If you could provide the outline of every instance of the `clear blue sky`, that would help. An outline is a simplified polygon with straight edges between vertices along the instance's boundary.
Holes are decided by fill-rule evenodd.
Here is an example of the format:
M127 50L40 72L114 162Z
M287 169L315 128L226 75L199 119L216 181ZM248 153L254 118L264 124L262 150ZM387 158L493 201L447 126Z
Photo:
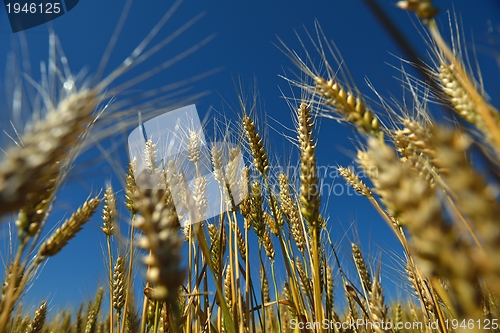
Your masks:
M173 67L136 86L138 92L171 83L217 68L222 71L191 85L191 92L196 93L209 90L210 94L196 102L202 120L211 107L233 120L237 97L233 79L239 76L247 87L252 86L255 77L270 127L267 139L270 155L289 155L290 146L282 134L293 135L288 129L291 125L291 115L286 102L281 98L280 87L289 92L286 82L278 76L295 67L276 46L279 37L291 47L301 52L294 30L304 37L304 26L312 32L314 20L318 20L328 38L334 40L360 90L373 98L365 82L367 77L383 96L400 98L402 89L397 79L401 75L388 64L400 67L398 57L403 55L361 0L300 1L264 0L247 1L235 0L194 1L186 0L155 40L159 41L195 15L205 13L202 19L170 45L126 76L130 78L166 60L214 33L216 39ZM99 213L61 253L49 261L28 293L27 301L37 303L47 298L53 307L58 308L93 296L98 282L104 282L104 236L100 230L101 220ZM73 10L50 23L57 34L74 74L85 68L91 77L96 70L122 10L122 1L82 0ZM354 222L364 250L378 256L383 248L383 257L389 257L396 243L390 232L363 197L331 196L326 212L334 241L340 241L346 232L352 240L351 222ZM496 43L500 42L500 6L493 0L484 0L480 6L469 0L448 1L434 1L442 10L440 20L446 25L445 12L454 8L463 22L463 30L470 47L473 43L472 32L480 61L487 64L483 71L488 91L494 100L498 100L498 68L492 58L488 20L495 31ZM117 66L135 47L168 9L172 1L156 0L142 1L136 0L133 4L129 16L106 69L106 73ZM120 185L112 168L104 164L87 170L78 167L57 203L53 218L46 227L51 228L80 205L90 192L96 193L111 179L116 190ZM350 165L356 150L350 139L357 136L349 127L324 118L318 135L318 163L322 166ZM0 11L0 129L7 129L11 116L4 93L6 72L5 64L9 51L19 55L19 38L11 32L3 5ZM39 62L48 59L48 24L25 31L34 80L39 80ZM395 1L381 1L385 10L399 25L406 36L419 50L424 50L421 37L414 27L416 20L394 6ZM115 157L124 160L127 132L103 144L114 145ZM6 254L8 238L3 224L0 249ZM11 142L2 134L0 147L4 148ZM94 149L85 157L99 157L99 151ZM341 248L341 255L347 255L348 247Z

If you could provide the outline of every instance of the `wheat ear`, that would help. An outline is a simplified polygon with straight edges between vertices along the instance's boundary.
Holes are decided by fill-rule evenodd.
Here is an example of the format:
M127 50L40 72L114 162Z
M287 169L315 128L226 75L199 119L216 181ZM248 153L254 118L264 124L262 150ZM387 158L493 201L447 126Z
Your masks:
M269 170L269 161L266 153L264 148L262 140L256 129L255 124L247 115L243 119L243 124L249 143L252 154L254 158L255 167L262 175L266 175Z
M469 316L474 318L478 317L478 307L481 297L474 287L477 283L478 275L477 264L471 260L471 247L458 236L455 231L443 218L441 211L441 206L434 189L412 169L410 165L402 164L393 150L386 145L374 139L368 141L369 149L366 153L358 153L359 161L371 179L376 188L376 193L381 196L390 214L397 218L409 231L412 237L415 254L419 260L424 275L433 278L439 277L449 279L452 286L454 300L453 305L459 316L464 318Z
M383 138L383 133L380 128L380 124L378 119L372 111L366 107L365 103L351 92L346 91L340 84L333 79L326 80L326 79L320 76L315 76L314 79L316 85L316 89L315 93L324 99L325 104L334 107L334 111L343 116L346 121L351 123L357 127L359 131L366 133L378 138Z
M173 204L166 204L166 200L168 190L148 189L139 188L136 192L134 199L134 206L141 215L137 217L135 226L144 232L144 236L139 239L138 244L140 247L150 251L150 254L143 261L149 266L148 281L157 285L152 291L150 296L154 299L164 301L170 304L174 304L177 297L178 289L184 280L184 270L180 268L180 253L181 241L177 233L177 228L178 218Z
M112 264L113 260L111 249L111 238L115 231L115 219L117 215L116 197L111 186L109 185L105 192L104 196L104 200L105 204L103 211L103 225L101 229L106 236L107 243L109 278L110 283L109 286L109 320L110 320L109 324L112 328L113 324L113 309L112 305L113 301L113 289L111 285L111 282L113 278Z
M104 201L105 205L103 209L103 225L101 229L107 237L114 235L115 231L115 220L117 216L117 212L116 197L111 186L106 189L104 196Z
M44 327L47 310L46 306L46 302L44 301L37 310L33 319L26 330L26 333L42 333L42 331Z
M371 292L371 289L372 283L370 274L366 266L365 261L362 254L360 249L356 244L352 243L351 246L353 256L356 268L360 277L360 278L363 288L367 294Z
M500 206L488 187L486 182L482 175L472 167L467 157L467 150L470 144L470 140L467 135L459 131L442 128L433 128L434 147L429 153L433 158L433 163L440 168L446 170L443 176L451 191L451 195L456 201L458 209L470 220L482 241L482 248L475 249L476 262L491 279L492 288L496 295L500 295L500 287L498 287L500 267L500 261L497 255L500 248L500 232L498 228L498 217L500 213Z
M349 168L339 167L338 170L340 174L352 188L356 190L357 192L366 197L372 197L372 192L364 182L360 180L358 176L350 169Z
M98 324L98 317L100 312L103 294L104 290L100 288L97 293L93 304L89 304L89 307L87 315L87 321L85 327L85 333L94 333Z
M95 212L95 211L101 202L100 198L96 197L86 201L69 219L64 222L60 228L56 229L48 239L43 242L39 249L37 261L41 261L47 257L56 255L76 234Z
M410 11L414 11L419 18L423 20L429 20L435 17L439 11L436 7L434 7L431 0L403 0L396 3L399 8Z
M113 289L112 296L112 304L113 308L117 311L118 317L117 322L120 323L121 321L121 312L125 304L126 293L125 278L125 258L118 256L116 260L113 272L113 276L112 285Z
M374 322L373 328L376 333L383 333L390 332L390 330L387 330L379 324L388 322L388 311L382 291L382 288L379 279L379 277L375 277L372 284L370 288L370 298L369 300L370 318L373 324Z
M296 245L298 250L303 254L305 250L305 241L304 230L301 216L296 203L292 198L289 186L289 182L288 177L284 174L280 174L278 178L280 187L280 200L284 215L285 215L290 225L291 233L293 239Z

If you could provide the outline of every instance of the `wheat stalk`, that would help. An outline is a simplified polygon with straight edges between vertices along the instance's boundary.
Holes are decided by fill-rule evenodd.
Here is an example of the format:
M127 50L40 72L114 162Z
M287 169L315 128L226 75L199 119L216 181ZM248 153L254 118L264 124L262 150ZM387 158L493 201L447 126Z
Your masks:
M314 310L316 314L316 319L321 322L323 318L323 309L321 299L320 266L319 249L320 228L321 228L319 211L321 198L319 186L319 180L317 174L315 152L316 146L312 137L312 130L313 126L312 117L309 106L303 102L298 109L298 127L297 129L301 155L300 196L301 212L309 227L312 240L312 264L314 296Z

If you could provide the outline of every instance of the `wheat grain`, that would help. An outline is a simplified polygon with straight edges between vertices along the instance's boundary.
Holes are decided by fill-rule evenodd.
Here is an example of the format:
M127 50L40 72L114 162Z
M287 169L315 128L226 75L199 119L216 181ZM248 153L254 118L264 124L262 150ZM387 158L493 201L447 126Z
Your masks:
M245 116L243 119L243 124L247 137L250 146L251 152L254 158L255 167L262 175L266 175L269 170L269 161L263 145L262 140L256 129L255 124L249 117Z
M60 170L70 162L66 158L70 156L72 150L86 132L92 119L90 115L97 105L98 97L94 90L83 89L71 94L64 99L54 108L50 109L45 118L35 123L22 137L23 147L15 146L7 150L5 159L0 166L0 215L18 209L22 207L28 194L33 193L44 193L52 188Z
M458 209L471 221L475 230L482 240L485 252L478 249L475 258L486 274L494 273L491 277L496 281L500 270L500 262L497 255L499 249L500 235L497 221L500 211L500 206L488 188L484 179L470 164L466 155L470 142L467 136L463 133L435 127L432 132L434 137L434 149L431 154L433 158L433 163L440 168L447 170L443 177L451 190L453 196L457 202ZM493 287L496 294L500 295L500 288L496 288L496 282Z
M4 310L4 305L8 299L7 298L10 289L15 294L17 293L23 279L24 275L20 270L20 265L15 262L10 264L7 268L5 272L5 277L4 281L2 285L1 292L2 297L0 300L0 312Z
M195 131L191 130L189 133L188 144L189 159L192 163L197 164L200 160L201 152L200 143L200 139L199 134Z
M360 249L359 248L356 244L352 243L351 246L353 256L356 268L360 277L361 282L364 289L367 293L370 293L372 284L371 277L366 266L363 256Z
M316 228L318 225L320 202L319 180L317 175L316 164L316 159L314 155L316 146L313 141L312 136L312 118L309 107L303 102L298 109L298 139L300 144L301 156L300 195L301 211L305 219L311 227Z
M439 202L434 191L427 182L417 175L409 165L401 164L394 152L390 148L376 140L369 140L370 151L358 155L360 164L365 168L376 188L376 192L381 196L390 214L396 217L402 224L408 228L413 240L413 245L417 250L416 255L419 259L421 269L426 276L437 276L448 279L453 287L454 295L458 299L454 305L460 317L470 316L476 318L478 314L478 303L481 298L480 294L475 291L478 275L477 264L471 260L471 247L458 237L454 229L443 220Z
M134 157L134 161L129 162L127 172L126 178L125 197L126 201L125 202L125 207L133 214L131 215L135 215L136 211L134 207L134 203L133 200L134 196L134 192L136 189L136 184L134 174L136 166L137 161Z
M476 108L472 100L457 78L454 70L453 69L453 64L449 65L442 63L438 69L438 77L442 86L443 91L449 99L449 101L453 108L460 116L471 124L476 126L482 130L486 129L483 121L477 113Z
M246 253L246 244L243 236L237 224L236 223L232 226L236 231L238 249L243 260L245 261L247 256Z
M229 265L228 268L227 268L224 280L224 295L226 303L227 304L229 308L231 308L233 303L232 302L231 280L232 276L231 269Z
M83 331L84 322L83 313L83 303L81 303L79 308L76 314L75 327L76 332L78 333L82 333Z
M395 309L394 322L397 323L402 323L403 321L403 314L402 307L400 303L397 303ZM401 331L402 330L398 327L396 327L394 331L396 332L394 333L400 333Z
M46 191L29 193L26 197L26 202L20 211L16 222L19 232L19 236L23 238L23 235L34 236L39 230L52 202L53 197L57 187L55 178L47 179L48 187Z
M138 245L142 248L150 250L150 254L144 258L145 264L149 266L148 281L156 285L151 294L151 298L173 304L177 296L178 288L184 280L184 271L180 266L181 259L179 254L181 243L176 230L178 220L173 206L165 204L165 190L158 190L144 189L140 188L136 193L134 200L134 204L137 210L141 215L136 218L136 226L146 234L138 240Z
M314 79L317 89L315 92L325 99L325 104L328 105L333 106L335 111L344 117L345 120L355 125L360 131L374 136L378 138L383 138L383 132L381 131L379 121L372 111L368 109L363 101L355 96L352 92L348 92L337 82L333 79L326 80L326 79L320 76L315 76Z
M376 333L389 332L384 327L379 324L388 322L388 311L382 291L382 288L378 277L375 277L371 286L369 305L370 313L370 318L373 324L374 322L373 328Z
M104 195L104 199L105 205L103 211L103 227L100 228L108 237L112 236L115 232L115 221L117 214L116 197L110 185L106 190Z
M261 268L260 272L262 284L262 288L261 286L263 298L262 300L264 305L270 302L271 298L270 299L269 281L266 275L265 269Z
M415 269L409 261L406 266L406 270L408 278L411 284L416 295L420 300L423 305L430 320L434 320L436 316L432 299L429 295L428 290L429 289L424 286L424 282L415 274Z
M273 260L275 255L275 252L274 247L272 242L271 237L269 233L267 228L264 228L264 231L262 236L262 240L267 257L271 260Z
M145 167L147 171L148 171L150 175L156 175L158 171L158 162L157 155L158 151L156 148L157 144L155 143L150 139L145 142L144 156L145 166Z
M135 309L135 303L133 298L133 294L131 294L132 296L128 298L129 305L128 306L129 310L126 313L125 324L126 332L129 333L135 333L139 332L140 325L141 321L136 310Z
M293 317L296 317L296 311L294 306L290 306L289 304L293 304L293 298L290 291L290 288L287 282L285 282L283 288L283 295L285 300L287 300L287 308Z
M261 186L259 182L254 182L252 185L252 190L250 214L251 218L250 220L254 230L256 234L261 242L264 232L264 224L263 217L264 213L262 209L262 199Z
M399 8L410 11L414 11L419 18L423 20L428 20L434 18L438 13L438 9L432 5L432 0L402 0L395 3Z
M219 266L220 258L220 250L219 233L215 225L208 222L207 226L209 233L210 240L211 246L211 257L212 263L214 267L218 267ZM216 269L216 274L218 273Z
M264 212L263 215L263 219L265 222L265 223L273 235L278 236L279 232L278 225L275 220L271 215L266 212Z
M434 187L438 171L432 163L429 157L425 153L430 146L430 143L421 145L428 148L417 147L415 140L410 139L415 135L413 134L409 134L410 130L406 126L404 130L399 130L394 134L395 144L401 156L401 161L411 166L419 175L423 179L429 182L430 186Z
M45 324L46 312L47 314L46 302L44 301L37 310L33 319L26 330L26 333L42 333Z
M295 261L297 272L299 276L299 281L300 287L304 295L305 294L310 300L312 294L311 287L312 281L308 278L304 269L304 267L300 259L298 257Z
M245 197L249 190L241 187L249 184L242 185L238 183L241 181L247 181L244 179L240 179L238 172L241 167L241 153L239 147L233 147L229 149L229 159L225 171L225 175L226 187L229 193L229 202L234 209L236 209L235 205L240 202ZM241 176L245 177L243 174Z
M214 177L219 184L221 187L224 181L224 176L222 163L222 159L221 150L215 145L213 145L211 149L212 164L214 168Z
M352 170L348 168L339 167L338 170L340 174L352 188L362 195L367 197L371 197L372 196L372 192L371 191L364 182L360 180L358 176L354 174Z
M204 176L200 176L195 179L193 197L195 204L198 220L202 221L206 219L208 203L207 192L207 188L208 180ZM197 220L192 222L198 222Z
M100 288L97 293L93 304L91 306L89 303L89 307L87 315L87 319L85 327L85 333L94 333L98 324L98 317L100 310L102 299L103 294L103 290L104 289Z
M331 319L333 319L334 305L334 285L332 269L331 269L327 267L326 270L326 283L325 292L326 312L327 316Z
M113 307L120 313L124 306L125 302L126 289L125 284L125 258L118 256L115 263L112 283L113 287L113 291L112 296L113 294L112 302Z
M305 247L305 239L303 226L301 216L296 204L293 200L290 193L288 177L283 174L279 174L280 193L281 207L283 207L284 214L289 222L291 229L291 234L297 248L301 253L304 253Z
M323 311L321 290L322 286L321 279L321 268L319 252L320 250L320 231L323 226L322 220L319 213L321 200L321 196L317 171L315 152L316 146L312 137L313 122L309 106L303 102L299 107L297 111L298 115L298 123L297 130L301 156L300 158L301 170L300 178L301 182L300 187L300 195L301 213L308 225L310 230L312 253L311 258L313 277L313 297L316 320L323 321Z

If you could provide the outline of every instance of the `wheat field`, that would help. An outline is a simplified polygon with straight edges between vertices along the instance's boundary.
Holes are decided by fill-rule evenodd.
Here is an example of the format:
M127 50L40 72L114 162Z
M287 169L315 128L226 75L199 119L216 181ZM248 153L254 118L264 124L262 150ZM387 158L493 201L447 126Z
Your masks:
M5 256L0 305L0 333L29 332L113 333L202 332L429 332L500 331L498 324L500 288L500 208L498 200L500 153L500 115L486 92L479 67L463 42L457 18L440 13L431 0L400 0L396 6L414 16L425 42L430 60L411 59L403 63L419 75L400 69L406 95L399 100L378 94L379 102L365 96L345 72L340 55L318 22L312 32L297 36L303 48L296 51L280 40L283 62L291 61L296 73L282 76L291 93L284 92L283 105L289 109L294 128L290 140L299 159L280 166L267 136L257 96L240 90L236 120L215 116L213 141L225 144L207 146L196 127L184 129L174 135L185 146L186 158L162 156L162 143L146 136L144 146L123 170L116 172L122 181L118 184L101 184L102 190L89 193L87 198L56 227L49 226L52 210L71 170L77 166L78 156L95 143L94 129L105 128L106 136L136 127L138 111L148 115L143 121L197 101L199 94L154 109L149 102L131 108L112 101L117 90L110 89L125 73L152 55L142 42L120 66L98 80L78 86L64 64L56 36L50 36L55 51L48 63L58 64L61 90L40 83L40 105L15 142L6 147L0 161L0 214L11 227L11 254ZM363 252L367 245L352 241L347 261L331 237L331 222L325 209L332 198L322 192L323 182L317 155L319 126L339 126L334 119L351 129L356 151L355 165L337 166L336 171L348 186L371 205L399 243L397 272L401 298L386 297L386 280L381 276L386 263ZM82 299L76 309L51 313L49 298L29 312L30 298L24 297L47 261L62 252L91 219L99 219L105 277L92 299ZM222 202L214 217L209 211L213 182ZM180 165L188 164L196 178L191 188ZM431 113L429 104L439 104L445 117ZM165 23L180 4L178 0L164 16ZM451 40L441 28L440 20L451 27ZM203 39L184 55L196 51L211 38ZM206 168L212 170L213 180L201 171ZM124 91L133 86L133 81L122 85ZM104 117L113 110L119 118ZM124 119L118 127L115 119Z

